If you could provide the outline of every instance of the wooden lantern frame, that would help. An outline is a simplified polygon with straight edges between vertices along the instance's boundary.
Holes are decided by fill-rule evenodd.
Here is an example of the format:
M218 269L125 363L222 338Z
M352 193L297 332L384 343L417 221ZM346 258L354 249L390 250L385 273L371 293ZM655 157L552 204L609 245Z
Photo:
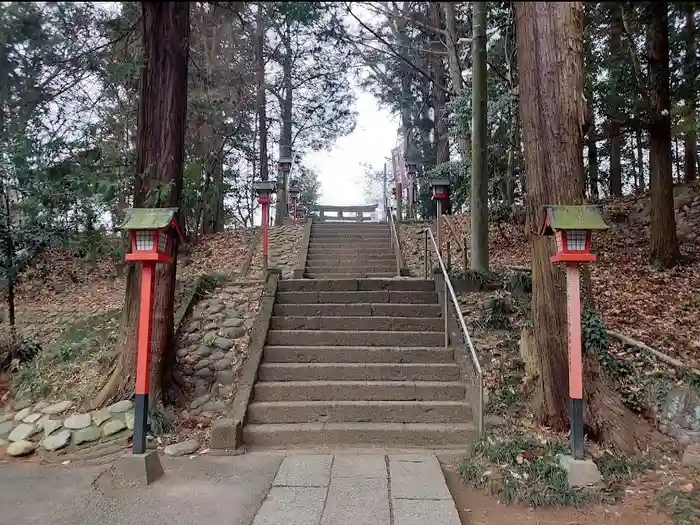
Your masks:
M126 211L126 219L116 228L129 231L131 252L126 255L126 260L132 262L172 263L174 259L174 239L176 234L182 242L182 234L176 218L177 208L131 208Z
M545 215L542 227L540 231L540 235L554 235L556 252L549 260L553 263L586 263L595 262L597 258L592 252L592 237L593 231L599 231L609 229L602 218L602 207L594 205L555 206L544 206Z

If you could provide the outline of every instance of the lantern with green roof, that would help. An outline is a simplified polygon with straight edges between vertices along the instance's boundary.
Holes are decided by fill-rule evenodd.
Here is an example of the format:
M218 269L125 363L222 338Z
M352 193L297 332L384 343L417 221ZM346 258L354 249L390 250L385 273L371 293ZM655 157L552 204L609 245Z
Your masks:
M591 252L592 246L592 232L609 229L603 219L601 206L593 205L549 205L545 207L545 216L543 225L540 234L545 235L554 235L556 243L556 254L549 259L554 263L580 263L595 262L596 256Z
M135 261L161 263L169 263L174 261L174 236L182 237L176 217L177 208L134 208L127 210L124 222L117 228L129 231L130 238L131 252L126 255L127 261Z

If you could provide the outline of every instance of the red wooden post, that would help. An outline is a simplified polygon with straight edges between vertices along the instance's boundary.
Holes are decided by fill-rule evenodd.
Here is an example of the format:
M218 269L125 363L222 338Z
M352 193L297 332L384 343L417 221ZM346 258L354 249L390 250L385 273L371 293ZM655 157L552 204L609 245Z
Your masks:
M137 353L137 364L133 450L133 454L143 454L146 450L146 437L148 426L148 415L150 380L150 370L152 347L152 332L154 281L155 264L151 262L145 262L142 268L140 296Z

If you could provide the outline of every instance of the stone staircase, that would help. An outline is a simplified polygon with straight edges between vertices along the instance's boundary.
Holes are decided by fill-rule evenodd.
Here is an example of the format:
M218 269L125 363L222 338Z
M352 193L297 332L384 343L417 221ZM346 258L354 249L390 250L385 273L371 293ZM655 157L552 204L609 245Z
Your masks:
M391 242L388 224L376 223L352 224L334 223L313 223L312 227L304 277L315 279L334 279L368 277L392 277L396 275L396 262Z
M336 445L401 447L412 446L463 446L475 433L470 406L466 401L466 391L451 349L444 348L443 321L434 282L407 278L396 278L396 263L390 247L389 228L387 224L336 225L313 225L306 273L315 278L280 281L266 343L243 433L244 443L256 446Z

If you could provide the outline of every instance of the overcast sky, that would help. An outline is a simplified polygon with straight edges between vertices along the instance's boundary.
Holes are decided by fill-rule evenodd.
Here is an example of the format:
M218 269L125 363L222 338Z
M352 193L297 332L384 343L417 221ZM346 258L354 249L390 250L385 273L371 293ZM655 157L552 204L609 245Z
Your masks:
M363 164L368 164L378 169L382 168L386 157L390 157L390 151L397 143L398 120L390 115L388 111L380 107L376 97L356 87L356 109L358 113L356 128L350 135L340 138L331 150L312 153L306 156L304 163L317 171L321 185L321 195L318 204L345 205L374 204L366 202Z

